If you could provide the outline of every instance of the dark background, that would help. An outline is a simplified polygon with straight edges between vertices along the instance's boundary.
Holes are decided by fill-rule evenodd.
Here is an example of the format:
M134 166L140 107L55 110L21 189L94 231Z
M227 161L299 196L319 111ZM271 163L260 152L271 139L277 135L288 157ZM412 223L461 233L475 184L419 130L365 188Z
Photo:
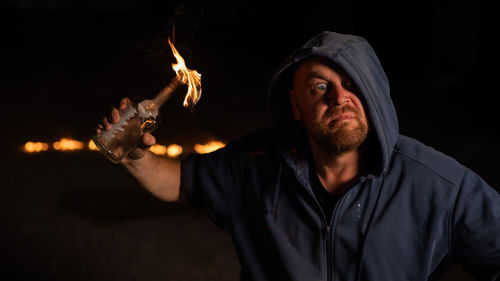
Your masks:
M239 265L227 233L216 228L202 212L181 204L165 204L144 191L122 168L111 164L101 154L87 151L68 153L50 151L33 155L22 154L21 147L28 140L52 142L66 136L88 142L93 127L104 113L122 97L153 97L174 75L170 65L174 60L166 41L175 25L177 47L189 67L202 73L203 95L193 114L181 107L182 97L177 95L162 108L162 125L155 133L160 144L178 143L187 148L198 142L216 139L226 142L260 128L272 126L266 95L267 84L274 70L294 49L322 30L361 35L372 44L389 78L392 96L400 119L400 131L452 156L481 175L491 185L498 189L500 182L496 176L500 154L498 130L499 112L494 98L498 93L496 61L497 52L495 14L487 1L402 1L398 4L372 1L305 1L294 3L287 1L116 1L9 0L1 2L1 111L5 115L2 138L2 194L0 201L0 280L238 280ZM453 268L443 280L471 280L461 269Z

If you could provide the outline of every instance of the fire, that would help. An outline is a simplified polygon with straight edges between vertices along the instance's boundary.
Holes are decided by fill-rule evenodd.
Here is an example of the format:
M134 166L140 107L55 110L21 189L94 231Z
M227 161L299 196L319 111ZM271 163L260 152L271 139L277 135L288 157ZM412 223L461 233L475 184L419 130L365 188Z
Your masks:
M225 146L225 144L219 141L210 141L210 142L203 144L195 144L194 147L195 151L200 154L209 153L219 149Z
M82 150L85 146L83 142L67 138L62 138L62 139L53 143L53 148L56 150L66 151L75 150Z
M171 158L175 158L179 156L182 152L183 149L180 145L174 144L169 145L168 147L163 145L156 144L148 149L152 152L157 155L166 155L170 157Z
M167 152L167 147L163 145L157 144L154 145L149 148L149 149L151 152L157 155L165 155Z
M46 151L49 149L49 145L47 143L41 142L33 142L29 141L25 143L24 147L24 151L28 153L35 153L39 152Z
M172 144L168 146L166 152L169 157L174 158L178 157L182 152L183 150L181 146L176 144Z
M201 96L202 89L201 88L201 74L195 70L191 70L186 67L185 62L183 58L179 53L173 44L169 37L168 42L172 50L173 54L176 59L177 63L173 63L172 67L176 73L178 79L183 83L188 85L188 90L183 103L183 106L186 107L194 106L199 100Z
M92 139L88 142L86 146L84 142L68 138L63 138L58 141L53 142L51 146L47 143L30 141L26 142L23 147L23 151L27 153L36 153L46 151L52 148L53 150L60 151L69 151L82 150L86 148L90 151L99 151ZM156 155L165 155L171 158L178 158L183 152L183 146L176 144L171 144L167 146L158 144L156 144L149 148L149 150ZM223 142L214 140L203 144L195 144L194 149L197 153L202 154L209 153L219 149L225 146Z

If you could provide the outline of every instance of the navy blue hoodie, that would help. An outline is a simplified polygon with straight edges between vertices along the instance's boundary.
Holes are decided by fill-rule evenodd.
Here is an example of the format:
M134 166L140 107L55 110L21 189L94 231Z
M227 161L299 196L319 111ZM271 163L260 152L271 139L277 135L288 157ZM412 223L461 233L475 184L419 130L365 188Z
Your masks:
M241 280L330 280L411 281L438 280L451 264L461 265L478 280L500 280L500 195L477 175L453 159L413 139L399 134L396 112L390 97L388 80L373 50L362 37L323 31L294 52L277 71L270 84L269 93L277 125L276 129L256 133L230 143L224 148L210 154L190 156L182 161L182 189L193 206L205 208L215 223L230 232L242 266ZM360 180L337 201L332 217L326 217L311 188L309 172L310 159L294 148L294 125L288 95L293 64L309 56L322 56L341 66L351 77L359 88L362 101L370 123L370 166L360 176Z

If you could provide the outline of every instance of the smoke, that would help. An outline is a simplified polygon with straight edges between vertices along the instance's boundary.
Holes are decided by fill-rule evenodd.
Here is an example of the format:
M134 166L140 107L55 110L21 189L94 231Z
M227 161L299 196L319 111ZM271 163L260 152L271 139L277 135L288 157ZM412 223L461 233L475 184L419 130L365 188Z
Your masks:
M138 44L138 48L153 57L167 56L169 60L173 59L168 43L168 38L172 38L176 47L178 50L186 60L190 60L192 57L192 46L196 45L197 36L200 32L200 28L206 17L205 9L200 4L185 2L176 5L172 7L168 14L172 15L163 22L161 29L155 37L146 42ZM175 34L175 41L174 38L174 32Z
M225 26L229 27L245 19L254 18L255 11L250 2L245 0L235 3L232 1L204 1L188 0L171 6L169 11L165 11L166 19L163 23L163 27L159 34L149 42L139 46L142 50L153 56L160 56L166 53L170 53L167 42L168 38L172 36L172 30L175 30L175 42L176 47L185 59L190 60L194 52L192 47L199 45L198 43L211 34L216 34Z

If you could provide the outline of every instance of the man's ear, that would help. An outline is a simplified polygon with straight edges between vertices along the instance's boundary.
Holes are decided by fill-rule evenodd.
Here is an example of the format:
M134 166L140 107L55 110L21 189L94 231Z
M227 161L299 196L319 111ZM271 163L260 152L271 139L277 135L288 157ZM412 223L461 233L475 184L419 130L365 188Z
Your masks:
M293 115L295 120L299 120L301 119L300 112L297 106L296 93L294 89L291 89L289 92L289 96L291 107L292 105L292 109Z

